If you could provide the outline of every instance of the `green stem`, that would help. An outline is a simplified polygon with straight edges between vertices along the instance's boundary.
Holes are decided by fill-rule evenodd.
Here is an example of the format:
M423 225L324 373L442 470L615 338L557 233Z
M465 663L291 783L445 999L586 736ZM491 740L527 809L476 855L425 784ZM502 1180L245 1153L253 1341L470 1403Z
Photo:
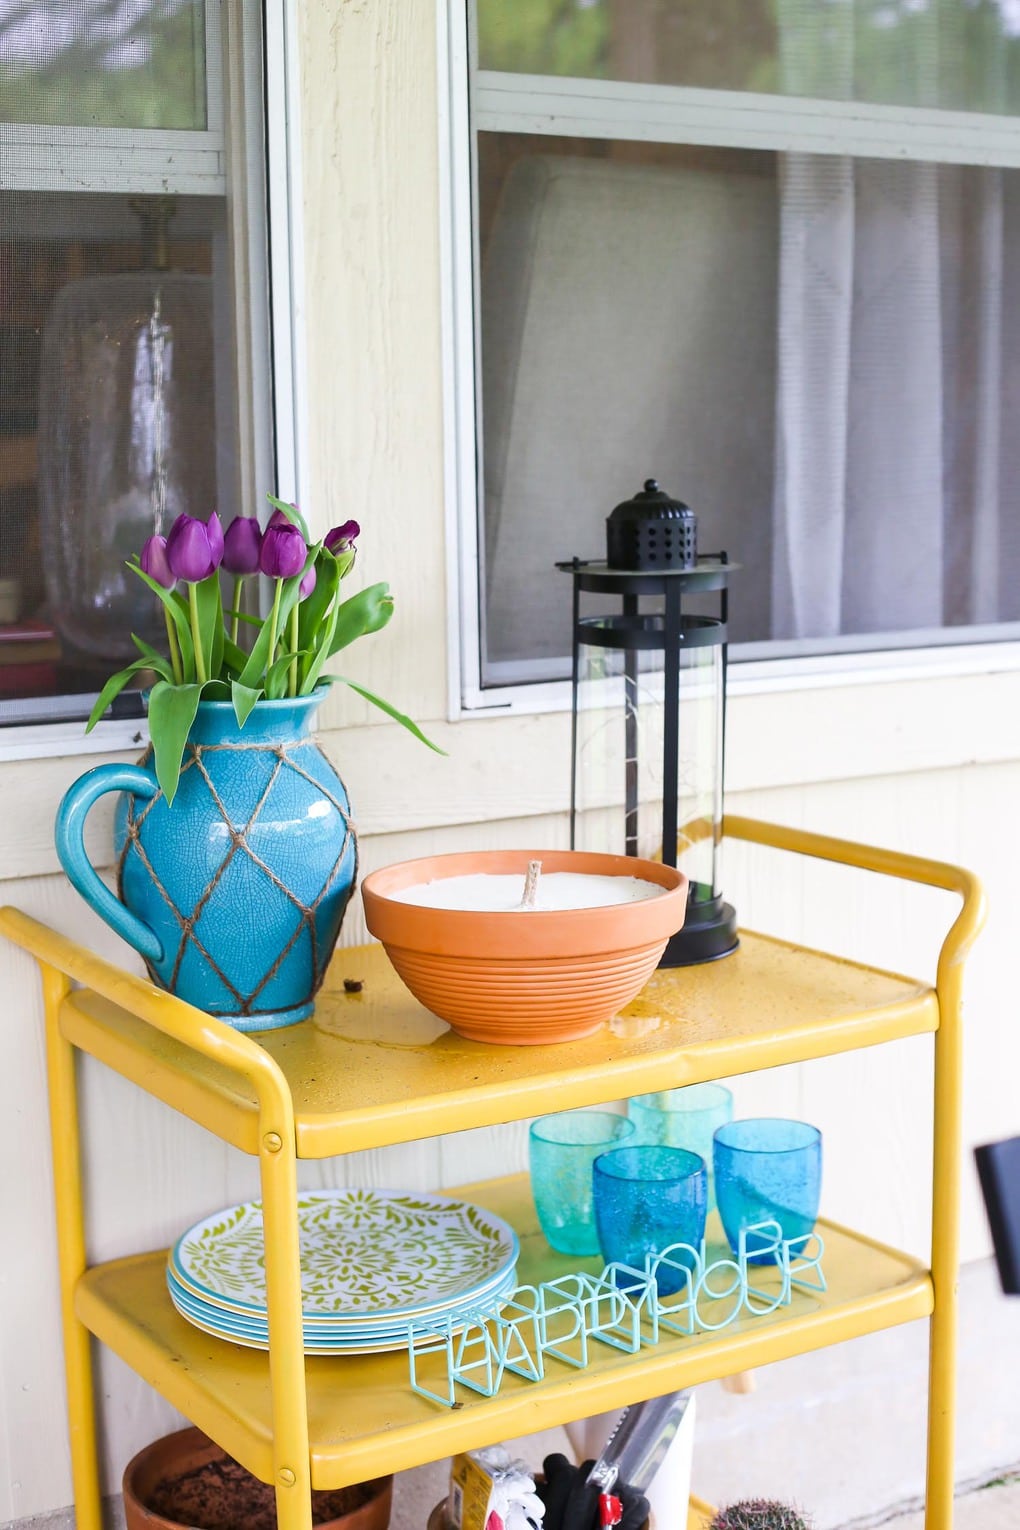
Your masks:
M297 694L298 660L296 656L299 638L298 620L299 616L299 602L295 602L290 619L289 643L291 651L295 656L291 661L288 671L288 695L293 697Z
M179 643L174 622L168 609L164 606L163 610L166 626L171 664L175 682L178 686L183 684L183 666Z
M240 615L240 605L244 576L236 575L234 583L232 603L232 616L231 639L236 645L238 638Z
M270 624L270 637L266 662L267 675L274 661L277 639L279 612L283 583L282 579L276 579L274 598L269 618Z
M195 652L196 677L199 684L205 684L208 678L205 657L202 647L200 626L197 603L197 586L193 583L189 583L188 590L190 622Z

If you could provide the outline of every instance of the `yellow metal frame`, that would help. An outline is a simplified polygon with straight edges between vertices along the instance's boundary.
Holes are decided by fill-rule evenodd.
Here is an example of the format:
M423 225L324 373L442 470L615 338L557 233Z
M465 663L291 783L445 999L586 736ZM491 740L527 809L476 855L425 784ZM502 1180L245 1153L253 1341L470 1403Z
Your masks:
M928 1031L936 1032L931 1272L907 1273L895 1288L856 1299L825 1320L786 1327L683 1357L634 1358L574 1386L531 1384L527 1400L495 1399L433 1424L413 1419L387 1433L389 1420L361 1450L379 1449L386 1434L392 1470L424 1460L428 1441L440 1444L434 1455L487 1442L518 1414L534 1429L680 1383L785 1356L930 1313L929 1413L926 1530L952 1530L956 1303L961 1157L961 986L964 959L985 918L983 892L975 876L952 865L732 816L724 827L731 837L955 892L964 903L941 948L933 993L907 980L804 952L821 979L831 970L859 1001L800 1031L741 1037L740 1025L704 1022L691 1040L641 1039L648 1006L668 1010L671 996L724 986L727 965L657 975L632 1009L637 1040L608 1048L487 1049L454 1040L441 1061L447 1077L466 1049L480 1085L453 1089L432 1078L430 1047L418 1053L424 1086L418 1099L379 1100L362 1110L304 1099L268 1036L262 1045L104 960L13 908L0 909L0 930L36 958L42 971L71 1457L78 1530L101 1530L90 1334L99 1333L142 1375L167 1392L156 1340L172 1350L175 1315L164 1290L133 1322L116 1291L119 1265L145 1286L144 1260L88 1269L86 1258L74 1051L81 1048L258 1157L264 1206L269 1337L269 1436L262 1474L275 1483L280 1530L311 1530L310 1487L338 1473L342 1449L310 1440L309 1401L319 1408L318 1370L330 1363L303 1357L296 1207L296 1159L532 1114L551 1086L563 1106L613 1098L621 1092L744 1071ZM186 1362L175 1367L195 1422L214 1426L227 1449L254 1454L251 1420L226 1417L196 1382L189 1391ZM747 938L750 960L764 960L774 986L798 959L797 949ZM394 982L386 1000L400 1024L420 1022ZM257 1378L265 1358L225 1345L240 1355L237 1372ZM374 1360L336 1362L369 1388ZM705 1505L692 1505L691 1525L704 1520ZM106 1283L116 1292L110 1300L96 1293Z

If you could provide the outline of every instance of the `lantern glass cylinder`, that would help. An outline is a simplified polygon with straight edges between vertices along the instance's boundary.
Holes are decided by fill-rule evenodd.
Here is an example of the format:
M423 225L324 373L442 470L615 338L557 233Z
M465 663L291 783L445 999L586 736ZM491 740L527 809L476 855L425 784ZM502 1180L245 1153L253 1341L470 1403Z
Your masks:
M666 718L663 655L643 652L629 665L630 654L582 643L579 656L577 735L575 848L654 859L663 858L666 810L664 752ZM677 777L674 807L676 866L690 877L692 901L707 902L718 895L721 810L721 649L705 647L682 653L679 664Z
M681 597L686 575L619 574L591 564L575 573L572 847L663 860L685 872L691 882L686 927L670 943L663 964L679 965L723 955L737 944L735 916L720 895L720 860L722 835L726 625L724 618L686 612ZM600 615L580 615L581 593L600 593Z

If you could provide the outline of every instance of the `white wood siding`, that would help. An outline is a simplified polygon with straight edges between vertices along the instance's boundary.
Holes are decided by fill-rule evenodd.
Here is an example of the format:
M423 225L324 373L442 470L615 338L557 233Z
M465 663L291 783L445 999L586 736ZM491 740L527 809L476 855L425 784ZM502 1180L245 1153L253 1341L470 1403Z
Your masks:
M435 0L306 0L300 11L311 514L320 529L354 514L365 528L358 576L391 581L399 604L392 626L351 653L350 671L427 723L450 751L441 761L388 725L373 725L355 698L330 698L325 741L351 789L363 835L364 869L435 849L565 842L569 721L561 715L448 722L441 350ZM972 963L968 994L967 1133L972 1142L1020 1130L1015 1088L1020 1052L1011 985L1015 868L1020 858L1020 678L1006 674L735 697L729 725L731 808L964 862L987 877L993 917ZM0 944L0 1108L8 1142L0 1203L0 1524L69 1503L39 993L31 961ZM918 1251L927 1237L930 1045L920 1040L739 1082L738 1108L798 1113L818 1122L827 1134L826 1209ZM255 1190L253 1164L87 1061L83 1066L92 1258L163 1245L196 1216ZM946 898L737 848L725 863L724 884L745 922L926 974L952 908ZM57 871L50 829L61 792L95 757L0 764L0 894L7 900L119 959L125 950L70 891ZM305 1180L445 1186L523 1161L523 1124L305 1167ZM109 1355L101 1366L109 1492L131 1452L174 1421L171 1412ZM969 1258L987 1253L987 1237L969 1165L963 1246ZM98 861L108 860L109 810L94 812L90 841ZM361 938L360 912L352 910L342 940Z

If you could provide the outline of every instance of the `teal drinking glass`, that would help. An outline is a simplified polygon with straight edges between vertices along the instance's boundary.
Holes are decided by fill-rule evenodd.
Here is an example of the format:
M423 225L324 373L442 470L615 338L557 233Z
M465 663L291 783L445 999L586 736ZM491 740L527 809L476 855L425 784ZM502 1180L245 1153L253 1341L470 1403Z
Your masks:
M717 1129L733 1118L733 1095L724 1085L712 1082L695 1084L633 1097L628 1101L628 1114L635 1127L634 1144L656 1144L682 1148L699 1155L705 1160L708 1172L708 1211L712 1211L716 1204L713 1166L713 1138Z
M675 1243L683 1243L698 1251L703 1240L707 1207L707 1168L701 1155L662 1145L623 1146L604 1153L595 1159L593 1173L595 1221L600 1249L607 1263L620 1262L642 1271L647 1254L656 1255ZM681 1271L660 1267L656 1276L660 1296L678 1292L685 1282ZM677 1255L677 1262L693 1268L693 1259Z
M769 1220L778 1223L784 1241L810 1235L815 1225L820 1195L822 1160L821 1131L804 1122L779 1118L755 1118L730 1122L717 1130L714 1139L715 1182L720 1219L733 1252L738 1253L740 1231ZM751 1235L746 1242L749 1262L760 1264L776 1262L768 1237Z
M593 1217L592 1165L597 1155L632 1138L634 1127L627 1117L609 1112L580 1110L557 1113L537 1119L529 1128L529 1158L532 1192L541 1228L549 1244L559 1252L586 1256L600 1253Z

